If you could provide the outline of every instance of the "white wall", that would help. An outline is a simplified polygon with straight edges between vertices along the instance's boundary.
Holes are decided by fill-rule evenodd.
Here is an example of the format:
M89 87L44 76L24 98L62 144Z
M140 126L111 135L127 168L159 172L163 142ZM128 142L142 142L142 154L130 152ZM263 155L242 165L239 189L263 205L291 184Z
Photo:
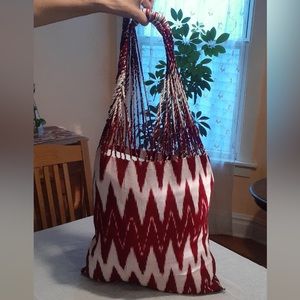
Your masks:
M96 150L102 130L104 126L112 94L116 69L116 18L105 14L95 14L41 27L34 29L34 81L36 85L35 99L41 116L47 121L47 125L56 125L81 134L89 138L90 159L93 165Z

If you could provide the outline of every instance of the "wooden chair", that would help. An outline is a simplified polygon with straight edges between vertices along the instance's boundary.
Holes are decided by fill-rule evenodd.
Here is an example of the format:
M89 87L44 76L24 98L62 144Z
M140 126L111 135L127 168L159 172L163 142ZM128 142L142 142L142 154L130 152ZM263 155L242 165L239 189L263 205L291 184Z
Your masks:
M48 228L88 216L93 215L92 180L87 145L86 141L80 141L79 143L71 145L43 144L34 146L34 186L35 184L34 227L35 231Z

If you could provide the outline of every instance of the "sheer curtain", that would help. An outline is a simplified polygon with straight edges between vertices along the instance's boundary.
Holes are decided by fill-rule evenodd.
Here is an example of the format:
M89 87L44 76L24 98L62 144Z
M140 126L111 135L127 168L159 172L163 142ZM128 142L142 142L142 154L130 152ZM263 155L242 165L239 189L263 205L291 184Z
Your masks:
M208 132L207 137L201 137L211 160L215 178L215 184L210 211L210 233L231 233L232 215L233 162L236 158L239 149L240 131L240 118L243 106L247 46L249 39L253 0L172 0L166 1L156 0L154 10L162 13L168 20L172 20L170 12L171 7L177 10L182 9L184 16L192 17L190 23L198 21L204 25L204 29L216 28L217 36L224 32L230 33L229 39L224 45L226 52L218 57L213 57L213 62L210 66L214 82L211 85L211 91L205 90L201 98L195 104L190 100L190 109L194 111L202 110L202 114L209 117L208 122L211 128ZM161 37L152 25L147 27L138 26L138 34L140 42L142 62L146 80L149 72L154 72L155 66L160 59L164 59L165 55ZM149 100L156 104L158 100L149 95Z

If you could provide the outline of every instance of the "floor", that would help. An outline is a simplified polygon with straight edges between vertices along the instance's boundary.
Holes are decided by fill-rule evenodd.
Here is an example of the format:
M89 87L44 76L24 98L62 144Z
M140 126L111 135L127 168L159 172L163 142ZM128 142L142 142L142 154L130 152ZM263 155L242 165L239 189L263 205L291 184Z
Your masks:
M219 244L237 253L262 266L267 267L267 249L265 245L256 242L250 239L246 239L224 235L210 235L210 239Z

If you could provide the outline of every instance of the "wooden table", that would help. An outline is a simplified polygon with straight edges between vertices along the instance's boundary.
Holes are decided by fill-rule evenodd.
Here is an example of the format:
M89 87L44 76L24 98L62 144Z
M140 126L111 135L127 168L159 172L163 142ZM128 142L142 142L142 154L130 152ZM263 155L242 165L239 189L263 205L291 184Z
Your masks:
M62 225L38 232L34 233L34 300L97 300L120 299L159 300L163 299L174 300L189 300L193 299L208 300L266 300L267 273L266 269L210 240L211 251L215 255L217 270L217 274L222 284L226 288L225 292L218 294L196 297L187 296L164 293L135 285L123 283L101 283L95 282L81 275L80 272L85 263L85 259L88 248L94 234L93 217L89 217L80 220Z
M75 133L71 131L66 130L60 127L54 126L48 126L44 128L43 132L40 136L37 132L34 132L34 145L45 144L61 144L65 145L83 142L87 142L88 139L85 137Z

